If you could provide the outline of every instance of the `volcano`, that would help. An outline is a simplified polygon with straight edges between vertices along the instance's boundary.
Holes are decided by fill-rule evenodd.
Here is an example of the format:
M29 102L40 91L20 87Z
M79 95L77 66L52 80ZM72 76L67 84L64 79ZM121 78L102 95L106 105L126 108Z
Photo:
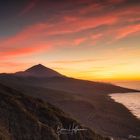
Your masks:
M140 92L140 91L134 89L130 89L111 84L112 83L107 83L77 79L71 77L65 76L51 69L46 67L41 64L33 66L24 71L11 74L0 74L0 83L10 88L10 89L14 89L26 95L31 97L40 99L53 105L56 106L77 120L83 125L86 126L95 131L103 136L110 136L114 138L126 139L131 133L135 136L139 136L140 128L140 122L127 108L111 99L109 95L113 93L121 93L126 94L124 93ZM8 91L13 94L13 90ZM9 102L9 97L8 100ZM3 101L3 97L2 98Z
M44 65L40 64L36 65L35 65L27 69L27 70L15 73L15 75L20 76L25 76L26 78L26 76L41 77L62 77L63 75L57 72L56 71L46 67Z

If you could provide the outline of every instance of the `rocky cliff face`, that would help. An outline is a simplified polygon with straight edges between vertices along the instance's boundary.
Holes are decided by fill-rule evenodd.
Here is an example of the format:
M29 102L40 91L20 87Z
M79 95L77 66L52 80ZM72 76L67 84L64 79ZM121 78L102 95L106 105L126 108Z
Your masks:
M72 124L73 124L82 128L81 125L74 120L69 117L62 111L48 103L42 101L42 100L27 96L18 92L18 91L8 87L1 84L0 85L0 140L102 140L106 139L88 129L85 131L79 131L72 135L73 134L62 134L58 135L58 127L61 128L67 128Z

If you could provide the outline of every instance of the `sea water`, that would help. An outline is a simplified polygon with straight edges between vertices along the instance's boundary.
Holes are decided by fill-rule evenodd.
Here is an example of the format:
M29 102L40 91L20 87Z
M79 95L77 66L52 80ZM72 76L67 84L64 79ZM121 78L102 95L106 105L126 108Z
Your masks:
M120 93L110 94L110 97L115 100L115 101L120 103L127 107L136 117L140 119L140 92L133 92L131 93ZM131 82L132 83L128 82L124 82L120 83L114 83L121 86L135 89L139 89L140 91L140 82L135 82L137 83Z

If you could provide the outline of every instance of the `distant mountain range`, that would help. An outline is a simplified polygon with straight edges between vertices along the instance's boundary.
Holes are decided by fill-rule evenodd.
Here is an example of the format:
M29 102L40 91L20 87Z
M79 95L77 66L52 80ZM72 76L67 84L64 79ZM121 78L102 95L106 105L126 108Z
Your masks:
M121 93L134 92L138 92L138 90L130 89L122 87L108 83L96 82L76 79L65 76L59 73L40 64L32 67L22 72L18 72L14 74L0 74L0 83L18 91L25 94L26 96L30 96L41 99L48 102L61 109L72 117L79 121L81 124L89 127L93 130L102 135L107 136L111 136L115 138L128 138L128 135L132 134L135 135L139 135L140 129L140 121L126 108L122 105L113 101L107 94L114 93Z

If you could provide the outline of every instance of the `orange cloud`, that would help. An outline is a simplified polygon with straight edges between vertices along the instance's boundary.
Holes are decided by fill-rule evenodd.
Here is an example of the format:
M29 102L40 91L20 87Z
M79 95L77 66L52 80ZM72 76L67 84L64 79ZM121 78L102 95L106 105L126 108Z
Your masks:
M104 9L107 8L107 5L102 5L99 3L95 3L91 5L87 5L86 7L77 9L77 14L61 14L56 18L55 22L48 22L50 21L42 22L38 23L40 24L35 24L28 26L23 29L18 33L8 38L6 38L2 41L0 41L0 47L1 51L0 53L3 57L5 55L10 56L31 55L29 54L39 53L43 50L48 50L48 45L51 48L56 48L68 46L74 46L72 45L78 46L82 44L84 42L88 43L88 40L92 39L94 44L100 41L101 43L101 39L105 37L110 36L116 40L126 37L135 33L139 31L139 25L136 25L135 21L138 21L139 19L137 16L139 15L140 11L138 6L134 6L126 7L122 8L123 12L119 8L114 9L112 13L110 11L108 12L104 12ZM35 4L38 1L34 1L26 8L23 13L25 13L32 9ZM109 3L117 4L126 1L124 0L108 0ZM88 13L89 15L94 12L92 11L96 12L100 11L101 14L94 16L86 16L84 15ZM106 28L102 31L103 30L97 30L99 31L94 33L94 30L99 28L100 27L104 27ZM43 45L33 45L36 44L43 41L44 42L46 47L45 48L43 43ZM80 35L82 31L87 31L82 37ZM88 33L89 29L90 30L93 29L93 32ZM64 35L64 38L60 38L59 39L60 35ZM56 37L58 38L49 39L47 39L52 37ZM65 37L65 35L69 35L69 37ZM76 11L74 11L69 12L72 13ZM82 1L85 2L87 1ZM133 25L128 25L131 24ZM74 37L72 36L75 35Z
M134 34L138 32L140 32L140 24L137 25L129 26L119 30L117 33L116 40L118 40L126 37L130 35Z
M81 31L83 30L87 30L91 28L96 28L100 26L108 25L110 26L120 24L124 21L134 22L139 19L137 17L133 19L133 15L137 16L140 12L139 7L135 6L136 7L132 6L134 7L124 8L124 10L122 13L120 10L116 10L111 13L107 13L99 16L93 17L95 16L85 17L81 17L84 15L81 13L77 15L79 16L66 16L68 15L63 16L59 15L60 16L58 19L57 24L55 23L51 23L47 22L31 25L27 27L20 32L15 35L15 36L8 38L6 38L4 42L0 42L1 45L0 46L11 46L20 43L20 42L28 40L28 42L31 40L38 38L38 39L44 37L57 35L66 34L76 33ZM102 5L98 4L94 4L91 6L96 7L102 7ZM85 8L88 10L90 9L91 5L90 5ZM124 18L125 15L125 17L129 16L129 18ZM81 8L81 12L82 11L83 8ZM119 19L122 17L123 17L123 19ZM94 9L95 11L96 13L96 9ZM114 1L116 1L116 0L112 0ZM131 18L130 16L131 14Z
M11 67L20 67L22 65L27 65L27 63L21 63L15 62L5 61L7 62L2 62L0 63L0 67L8 67L6 66Z
M86 41L86 38L78 38L74 40L74 45L78 46L82 43Z
M58 35L67 33L73 33L78 32L82 30L92 28L97 27L101 25L108 24L113 24L116 20L116 18L104 17L106 18L98 18L98 20L90 18L86 19L88 20L80 19L76 19L76 21L64 21L65 25L67 25L68 26L64 26L63 22L61 22L57 24L52 24L52 25L48 23L41 24L43 23L33 25L26 28L21 31L14 36L7 38L0 42L1 51L2 50L8 49L11 50L11 46L13 50L13 51L8 51L9 53L6 52L7 55L11 55L13 54L17 56L19 52L19 55L24 54L30 54L27 52L33 52L40 49L41 48L43 48L43 46L33 48L32 45L32 44L40 42L41 39L45 37ZM83 38L73 39L66 39L66 41L62 40L50 41L46 41L46 44L51 44L51 48L52 47L58 46L66 44L67 45L72 43L70 42L74 42L75 45L81 45L79 44L83 42L86 40L83 36ZM18 49L21 50L22 51L14 51ZM21 48L19 49L19 46ZM3 53L5 53L4 51ZM26 47L27 46L29 47Z
M72 64L83 63L87 62L85 63L89 62L93 62L101 60L99 59L82 59L78 60L71 60L57 61L53 61L50 63L63 64Z
M27 67L34 65L31 63L25 62L27 63L23 62L18 62L8 61L4 61L0 63L0 69L1 73L6 73L4 72L11 73L15 73L13 72L24 70L25 68L29 68Z
M40 36L43 30L46 29L46 25L44 24L34 24L36 25L32 25L25 28L15 35L12 36L8 38L6 38L2 41L0 42L0 46L4 47L7 46L12 46L17 44L21 44L26 41L26 42L36 38Z
M95 40L101 39L100 38L104 35L102 33L98 33L91 36L91 38Z
M19 47L6 50L5 50L1 52L0 53L0 58L6 58L9 57L7 58L11 57L22 56L26 55L33 54L37 53L42 52L45 50L51 49L49 48L51 47L46 44L38 44L36 45L29 46L27 47L28 46L24 47L19 48L21 47Z
M72 21L65 21L61 22L56 25L52 26L53 27L48 28L47 33L48 35L67 34L79 32L83 30L88 30L86 29L94 28L98 27L102 25L111 25L117 22L117 18L115 17L106 16L104 17L99 17L95 18L89 17L85 19L86 18L77 18L76 20Z

